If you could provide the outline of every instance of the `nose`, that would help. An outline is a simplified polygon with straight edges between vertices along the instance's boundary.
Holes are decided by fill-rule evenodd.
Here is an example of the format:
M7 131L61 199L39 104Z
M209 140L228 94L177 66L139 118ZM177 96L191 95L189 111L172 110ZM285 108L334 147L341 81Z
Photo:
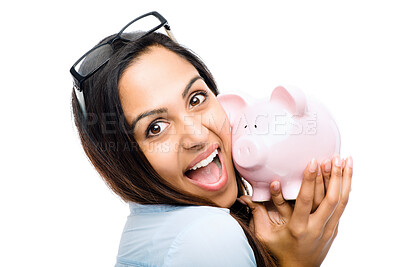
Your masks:
M240 138L234 142L232 147L233 159L237 165L243 168L258 168L264 165L267 158L267 154L265 150L261 144L255 140L253 135L253 138L245 137Z
M183 148L188 149L202 149L208 143L209 135L209 129L202 122L201 115L187 115L183 117L182 128L182 136L181 140Z

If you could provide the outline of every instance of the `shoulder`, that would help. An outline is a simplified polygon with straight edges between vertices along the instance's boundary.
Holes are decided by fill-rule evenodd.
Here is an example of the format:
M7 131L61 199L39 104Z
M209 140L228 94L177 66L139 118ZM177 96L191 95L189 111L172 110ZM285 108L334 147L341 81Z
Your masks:
M172 242L165 258L165 266L185 266L190 263L192 266L194 262L199 266L256 266L253 252L241 227L237 221L230 215L228 209L224 209L211 207L198 206L196 207L191 207L175 211L177 213L185 214L184 219L185 223Z
M117 264L126 264L126 266L213 266L256 266L253 252L242 229L239 224L229 213L228 209L204 206L174 206L160 205L156 206L132 205L131 210L132 212L128 219L122 234L117 259Z

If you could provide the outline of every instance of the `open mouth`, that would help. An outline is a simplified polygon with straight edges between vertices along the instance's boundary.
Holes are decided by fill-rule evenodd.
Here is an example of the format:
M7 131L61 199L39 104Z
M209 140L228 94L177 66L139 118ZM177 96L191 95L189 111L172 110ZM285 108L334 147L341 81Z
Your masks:
M203 188L209 190L217 190L223 187L226 183L227 179L227 175L224 163L223 162L223 158L218 147L206 158L199 162L183 174L190 180L190 181Z
M203 160L198 163L185 173L186 176L195 181L206 184L211 184L217 182L222 173L222 169L220 160L218 156L218 149L215 149L207 158Z

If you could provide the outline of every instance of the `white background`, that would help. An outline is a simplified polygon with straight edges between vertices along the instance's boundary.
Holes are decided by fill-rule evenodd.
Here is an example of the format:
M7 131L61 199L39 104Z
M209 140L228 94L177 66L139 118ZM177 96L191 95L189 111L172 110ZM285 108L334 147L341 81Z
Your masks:
M221 91L244 90L256 96L265 94L281 83L295 85L322 101L336 118L342 137L342 157L352 155L354 159L354 178L350 201L341 221L339 234L322 266L393 266L398 264L399 227L397 222L399 181L399 140L400 8L395 1L149 1L15 1L0 8L1 46L1 85L0 238L0 266L113 266L120 236L128 211L126 204L108 190L84 155L71 119L70 98L72 83L68 70L75 60L104 37L115 32L132 19L148 11L157 10L167 18L178 41L196 52L206 63L214 75Z

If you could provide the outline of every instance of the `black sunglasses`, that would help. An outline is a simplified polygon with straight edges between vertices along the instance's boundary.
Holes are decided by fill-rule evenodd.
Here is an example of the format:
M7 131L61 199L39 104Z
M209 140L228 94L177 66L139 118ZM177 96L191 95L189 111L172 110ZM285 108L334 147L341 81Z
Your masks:
M138 17L130 22L120 30L118 34L106 42L97 45L91 49L78 59L71 68L70 72L74 80L74 87L77 98L84 116L86 119L86 110L84 96L80 85L105 65L107 64L114 50L114 43L118 40L129 42L138 40L163 27L170 38L176 42L169 25L166 19L162 15L155 11L153 11ZM88 67L86 66L82 66L82 63L89 59L95 63ZM142 35L131 35L129 34L134 32L140 33Z

